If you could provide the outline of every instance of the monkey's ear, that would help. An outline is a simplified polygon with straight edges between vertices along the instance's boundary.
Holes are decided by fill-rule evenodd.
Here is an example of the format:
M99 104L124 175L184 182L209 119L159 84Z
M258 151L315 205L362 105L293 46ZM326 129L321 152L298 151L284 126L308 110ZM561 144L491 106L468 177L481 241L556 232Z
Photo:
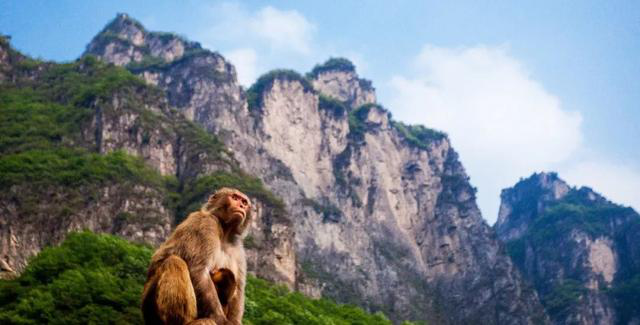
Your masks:
M208 202L210 202L210 203L215 201L219 196L219 194L217 193L215 193L209 196L211 197L208 198Z
M211 195L210 195L207 201L203 206L203 210L208 211L206 212L211 212L211 211L215 206L220 194L213 194Z

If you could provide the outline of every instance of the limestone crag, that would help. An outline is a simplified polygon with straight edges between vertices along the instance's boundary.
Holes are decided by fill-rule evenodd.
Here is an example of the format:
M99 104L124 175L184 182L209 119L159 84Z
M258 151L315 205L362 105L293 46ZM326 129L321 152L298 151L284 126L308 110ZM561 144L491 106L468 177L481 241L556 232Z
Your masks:
M153 60L163 62L171 62L182 57L187 52L202 49L198 43L185 41L175 35L168 33L147 33L142 25L125 14L119 14L93 42L88 45L87 52L92 53L99 51L101 56L110 58L108 62L118 65L124 65L132 63L139 63L145 60Z
M625 290L635 290L632 284L640 269L636 262L639 256L637 246L631 238L640 235L640 216L632 209L613 204L589 188L572 188L554 173L539 173L521 181L512 188L503 190L500 216L495 227L500 238L506 242L510 254L527 279L533 283L541 296L542 302L555 324L627 324L639 321L639 315L625 303Z
M365 104L372 104L376 103L376 99L375 90L369 81L358 77L355 70L355 66L349 62L343 59L336 59L334 58L321 65L316 66L310 74L313 78L313 86L317 91L347 103L350 107L358 107Z

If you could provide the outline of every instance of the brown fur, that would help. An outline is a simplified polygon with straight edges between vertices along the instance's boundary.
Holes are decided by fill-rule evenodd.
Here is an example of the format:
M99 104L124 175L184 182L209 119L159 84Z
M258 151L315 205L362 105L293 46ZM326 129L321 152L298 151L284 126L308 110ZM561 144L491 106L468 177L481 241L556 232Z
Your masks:
M158 248L152 258L142 296L142 310L146 324L241 324L244 311L244 291L246 279L246 260L240 237L251 222L250 205L247 197L236 189L222 188L212 195L200 211L192 213L176 228L167 241ZM244 218L237 212L238 208L246 211Z

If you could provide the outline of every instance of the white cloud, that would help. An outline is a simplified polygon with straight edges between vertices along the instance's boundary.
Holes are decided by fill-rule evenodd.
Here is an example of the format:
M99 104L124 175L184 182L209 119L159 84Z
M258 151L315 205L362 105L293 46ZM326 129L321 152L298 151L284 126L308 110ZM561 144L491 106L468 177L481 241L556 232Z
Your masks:
M309 54L311 51L315 26L296 10L281 10L268 5L257 11L252 12L237 2L223 2L210 7L212 25L203 33L202 38L207 46L211 47L219 41L250 43L267 47L272 51L279 52L291 52L301 54Z
M270 70L282 68L295 70L301 73L309 70L316 64L322 63L330 57L343 56L353 61L361 75L368 67L365 59L361 54L350 49L338 48L329 43L322 43L315 38L317 30L316 26L299 11L266 6L254 9L239 2L227 1L214 4L204 9L207 22L193 38L201 42L205 48L220 51L236 66L240 83L248 87L255 81L258 76Z
M628 165L614 163L606 161L584 161L570 166L560 173L561 177L566 180L569 184L577 186L587 186L604 196L615 203L631 206L638 211L640 211L640 171Z
M252 32L270 43L271 47L275 49L286 49L305 54L310 53L312 35L315 28L303 15L294 10L283 11L270 6L267 6L256 13L248 22Z
M256 51L250 48L239 48L224 54L231 62L236 68L238 76L239 83L248 88L256 79L258 75L257 60L257 56Z
M449 134L454 147L458 151L474 185L479 188L479 204L486 219L492 222L496 219L500 190L514 184L520 177L529 175L536 170L544 170L566 160L580 147L582 139L581 125L582 117L578 112L570 112L562 109L559 99L541 86L517 60L508 55L506 48L481 46L470 48L451 49L425 46L413 62L413 74L409 76L394 76L389 83L392 93L389 104L396 118L411 123L417 123L445 131Z

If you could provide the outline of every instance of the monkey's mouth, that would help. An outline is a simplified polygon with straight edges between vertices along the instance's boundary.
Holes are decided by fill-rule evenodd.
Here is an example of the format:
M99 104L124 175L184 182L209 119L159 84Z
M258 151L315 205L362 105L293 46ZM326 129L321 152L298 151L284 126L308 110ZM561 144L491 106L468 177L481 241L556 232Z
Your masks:
M243 219L246 216L246 212L244 210L240 209L235 209L233 210L232 211L232 215L239 214L240 214Z

